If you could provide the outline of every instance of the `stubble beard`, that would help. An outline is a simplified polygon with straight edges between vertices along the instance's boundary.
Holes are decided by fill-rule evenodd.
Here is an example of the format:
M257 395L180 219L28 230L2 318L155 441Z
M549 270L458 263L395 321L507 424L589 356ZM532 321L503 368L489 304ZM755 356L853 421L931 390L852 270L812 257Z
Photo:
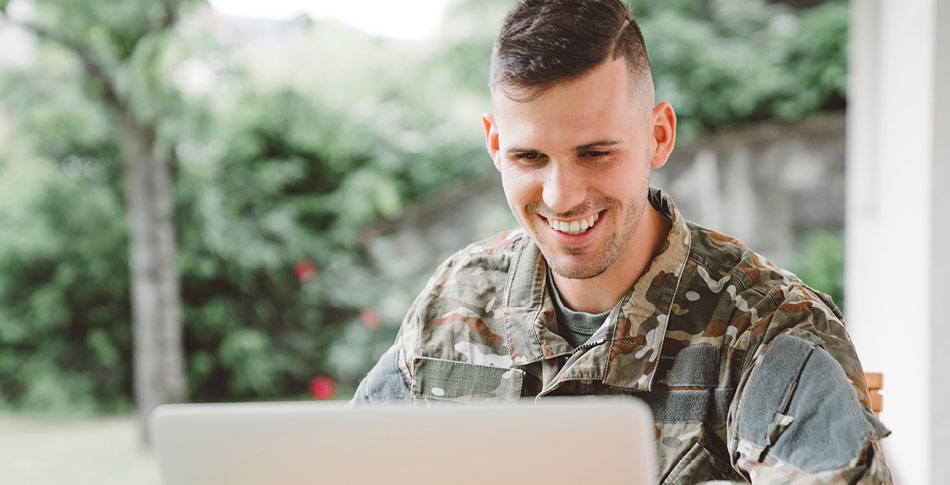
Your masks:
M613 234L609 235L602 250L590 261L577 260L572 253L577 254L586 248L559 248L562 254L549 254L555 251L538 244L548 264L553 272L564 278L571 279L592 279L602 274L616 262L630 243L642 217L647 202L644 197L643 201L629 200L627 207L631 208L624 220L619 221L619 225ZM611 205L615 208L621 206L616 200L612 200Z

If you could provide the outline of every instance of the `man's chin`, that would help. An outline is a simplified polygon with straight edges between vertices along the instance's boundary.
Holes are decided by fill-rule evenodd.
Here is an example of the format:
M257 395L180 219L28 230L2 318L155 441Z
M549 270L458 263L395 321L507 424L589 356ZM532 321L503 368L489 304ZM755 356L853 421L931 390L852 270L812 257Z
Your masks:
M578 258L570 256L564 256L548 258L546 255L546 260L554 273L561 277L569 279L577 279L581 280L595 278L604 272L607 268L603 266L602 261L592 260L588 258Z
M589 267L583 268L559 268L552 265L552 271L562 277L568 279L581 280L592 279L602 274L606 270L597 268L593 270Z

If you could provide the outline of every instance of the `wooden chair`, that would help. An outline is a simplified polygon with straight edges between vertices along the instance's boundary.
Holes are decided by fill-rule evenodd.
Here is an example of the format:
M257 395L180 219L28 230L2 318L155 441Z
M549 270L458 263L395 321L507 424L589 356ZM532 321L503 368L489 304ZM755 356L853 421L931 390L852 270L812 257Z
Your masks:
M882 373L872 372L863 373L864 375L867 385L871 402L872 410L878 416L882 409L883 398L880 392L883 386L883 377Z

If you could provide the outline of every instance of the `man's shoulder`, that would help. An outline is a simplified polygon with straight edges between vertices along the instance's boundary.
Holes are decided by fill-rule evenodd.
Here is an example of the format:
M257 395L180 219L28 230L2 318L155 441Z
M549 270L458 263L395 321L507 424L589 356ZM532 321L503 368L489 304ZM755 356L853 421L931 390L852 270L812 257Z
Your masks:
M776 311L803 315L819 309L828 320L843 322L843 317L836 305L829 296L809 286L793 273L780 267L762 255L752 250L740 240L689 222L691 243L687 273L691 284L706 287L732 302L738 307L758 310L751 316L763 318ZM790 312L794 307L799 307L806 312Z
M423 292L420 311L440 313L449 310L453 311L463 305L474 306L484 305L488 301L500 301L495 296L503 292L513 262L527 249L530 239L522 229L512 229L470 244L447 258L433 274Z
M522 228L517 228L501 232L482 240L471 243L447 258L440 269L477 267L489 265L497 269L498 264L504 264L523 250L525 243L531 239Z
M749 340L735 338L734 344L743 346L766 342L776 335L795 328L814 336L816 342L828 336L844 337L843 316L831 297L809 286L793 273L778 266L737 239L695 224L690 223L691 243L689 259L681 287L684 292L692 291L696 310L714 320L723 317L723 312L729 313L726 324L736 326L736 334L748 333ZM689 301L690 294L684 296Z
M691 236L691 244L689 258L695 265L695 270L718 280L726 277L742 291L751 290L764 293L779 288L803 285L802 281L793 273L778 266L764 256L754 251L738 239L693 223L688 223Z

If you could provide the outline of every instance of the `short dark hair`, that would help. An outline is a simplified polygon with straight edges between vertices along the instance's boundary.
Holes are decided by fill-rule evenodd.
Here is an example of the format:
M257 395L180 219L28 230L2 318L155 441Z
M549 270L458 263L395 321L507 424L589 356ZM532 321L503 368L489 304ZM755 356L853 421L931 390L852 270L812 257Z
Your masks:
M627 5L620 0L521 0L508 14L494 45L491 66L490 87L510 86L526 90L530 97L539 95L554 84L580 78L610 57L614 59L624 56L633 80L650 74L649 61L640 27L629 16Z

